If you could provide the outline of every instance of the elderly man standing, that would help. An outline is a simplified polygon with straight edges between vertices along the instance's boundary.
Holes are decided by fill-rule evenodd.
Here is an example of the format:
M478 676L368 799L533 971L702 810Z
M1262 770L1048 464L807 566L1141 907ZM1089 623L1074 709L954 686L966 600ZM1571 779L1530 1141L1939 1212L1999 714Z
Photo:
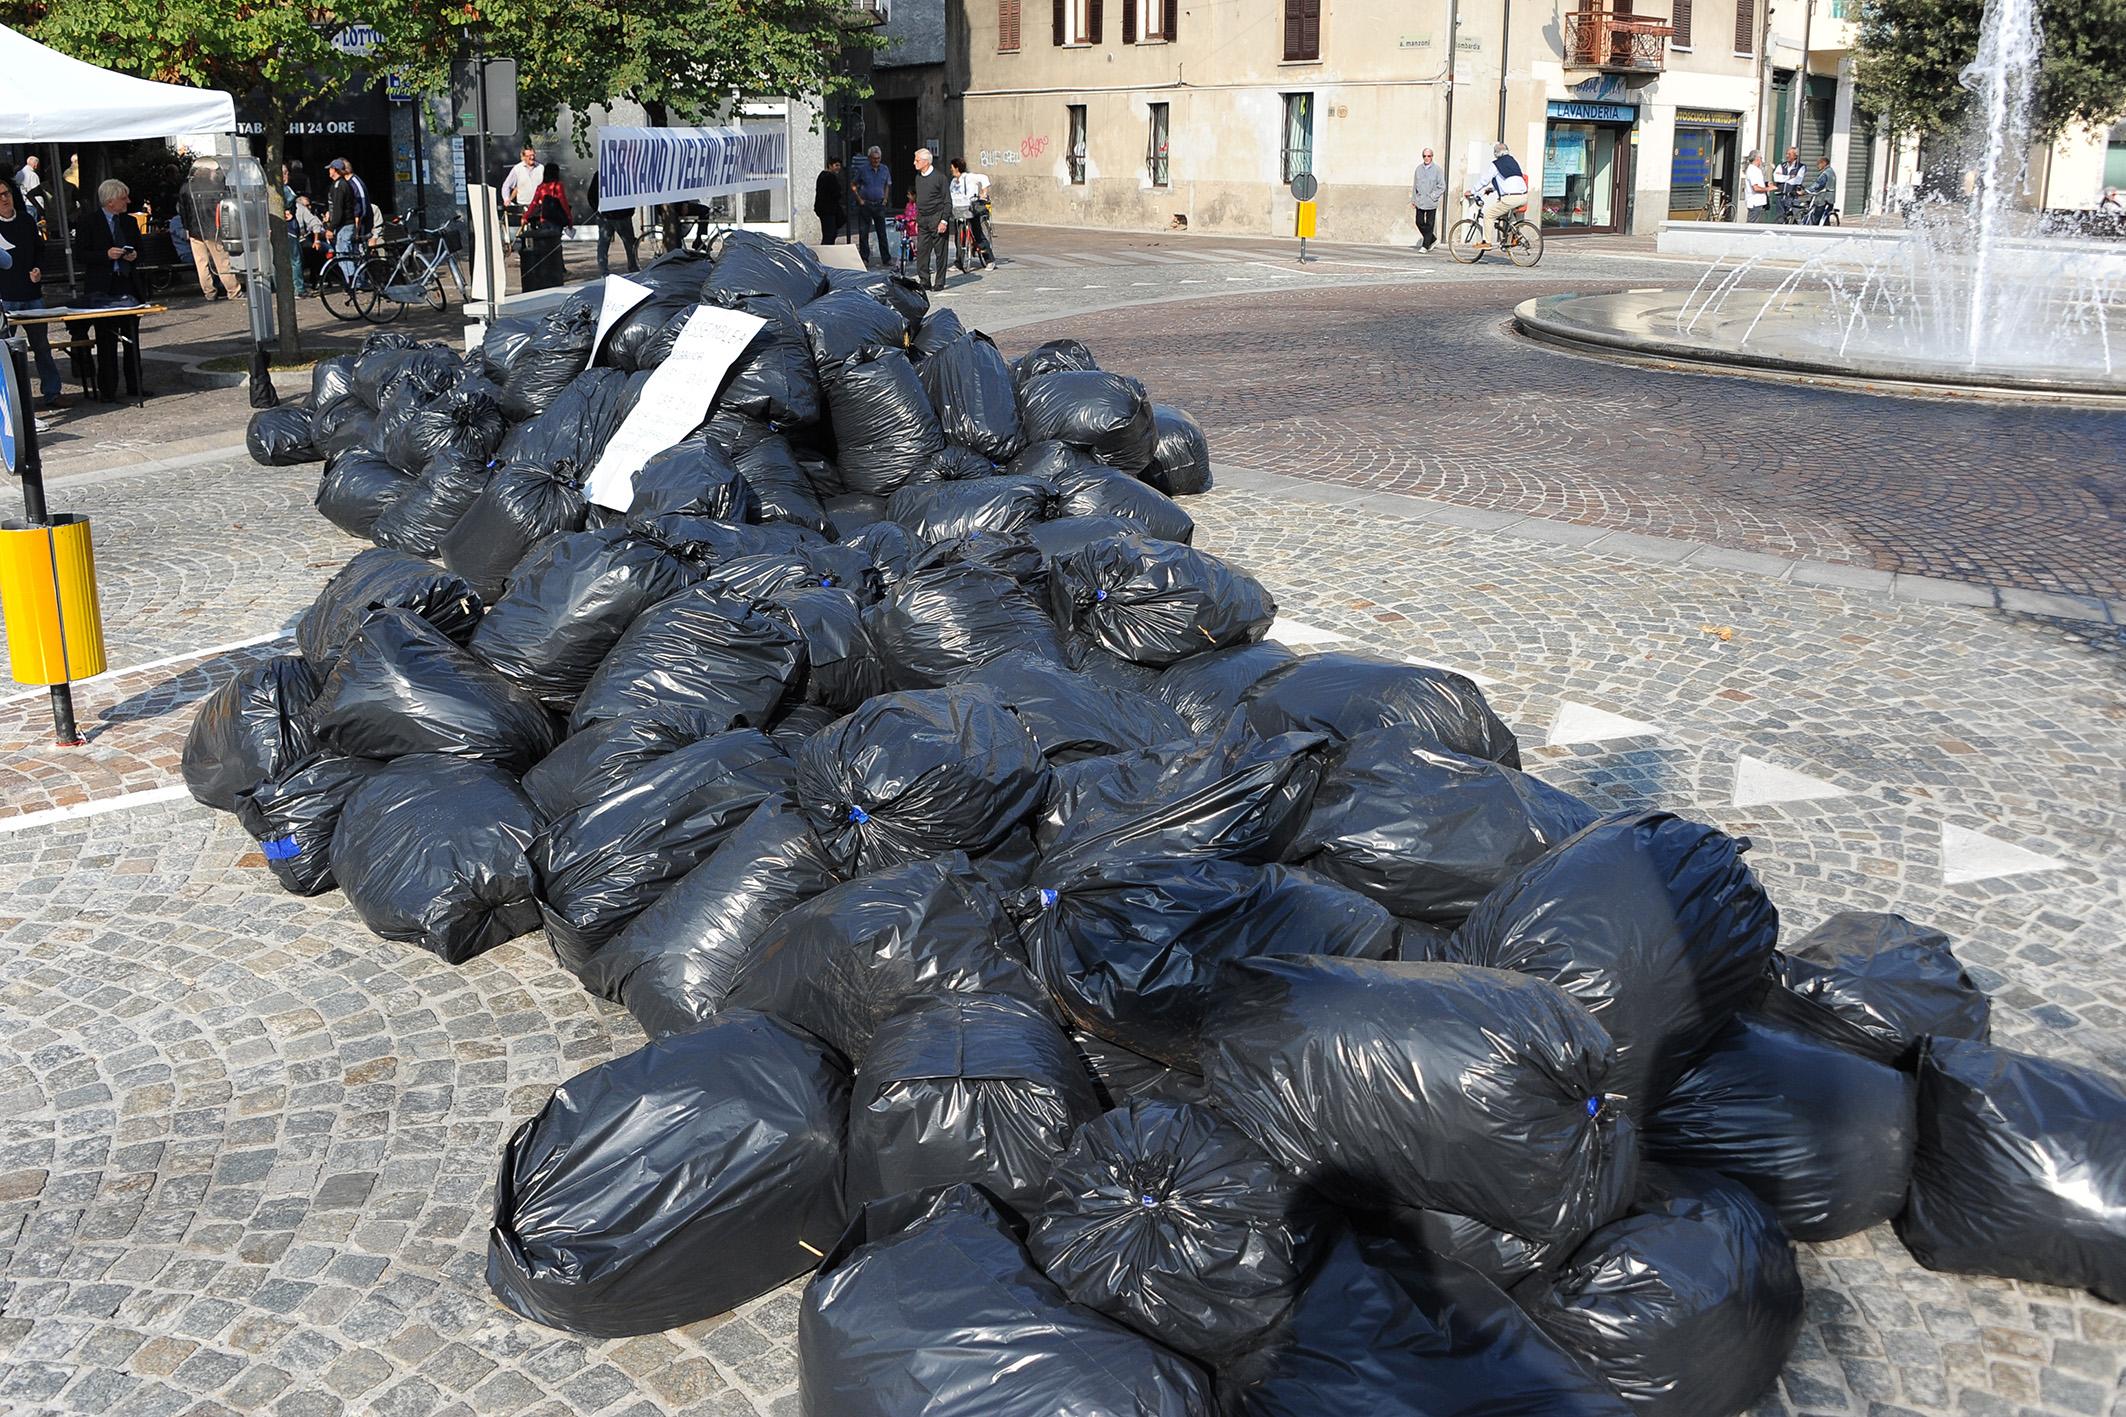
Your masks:
M886 204L890 188L890 172L883 162L881 149L875 144L850 165L850 189L857 203L857 241L862 259L869 266L871 236L876 233L881 263L890 262L892 249L886 234Z
M128 212L130 189L118 180L106 180L97 188L98 209L82 214L73 236L75 260L81 276L84 304L123 307L140 303L136 269L141 234L134 218ZM91 322L95 341L99 394L104 402L117 402L119 375L119 340L122 331L137 330L137 317L131 320L101 319ZM138 394L138 368L127 370Z
M1420 236L1416 249L1429 250L1436 242L1437 212L1446 192L1445 172L1435 163L1433 150L1427 147L1415 172L1412 193L1412 203Z
M934 163L929 148L917 148L913 158L916 174L913 190L918 232L917 281L933 291L945 289L949 256L952 208L949 179Z

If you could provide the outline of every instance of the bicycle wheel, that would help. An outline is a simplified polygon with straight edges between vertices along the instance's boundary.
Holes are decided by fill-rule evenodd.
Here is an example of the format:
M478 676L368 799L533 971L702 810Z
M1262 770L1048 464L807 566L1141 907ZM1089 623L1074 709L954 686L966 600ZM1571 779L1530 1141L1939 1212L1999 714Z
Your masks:
M320 302L329 314L340 320L353 321L365 318L376 300L375 290L348 285L345 266L339 260L329 260L321 271L317 284Z
M1481 258L1480 244L1483 238L1483 227L1481 221L1475 218L1468 218L1456 223L1449 231L1447 242L1450 255L1457 262L1463 264L1473 264Z
M423 287L427 305L437 312L448 311L448 300L441 274L430 273Z
M1512 229L1512 239L1507 249L1508 256L1517 267L1530 268L1539 263L1543 250L1543 237L1539 227L1525 219L1515 223Z
M405 303L389 295L385 288L392 279L393 269L380 258L372 256L361 264L357 281L357 291L366 286L371 298L371 305L365 316L374 324L388 324L403 315L407 307Z

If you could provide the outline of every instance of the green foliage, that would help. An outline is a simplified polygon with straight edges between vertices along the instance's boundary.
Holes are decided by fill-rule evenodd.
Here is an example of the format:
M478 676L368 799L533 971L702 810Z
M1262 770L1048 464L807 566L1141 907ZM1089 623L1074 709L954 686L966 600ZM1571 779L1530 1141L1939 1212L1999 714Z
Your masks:
M1900 129L1942 134L1958 129L1967 118L1972 96L1959 85L1959 74L1976 56L1984 10L1983 0L1865 0L1859 30L1858 81L1868 106L1889 112ZM2126 111L2126 0L2038 0L2044 42L2034 116L2039 138L2050 138L2074 123L2104 126Z

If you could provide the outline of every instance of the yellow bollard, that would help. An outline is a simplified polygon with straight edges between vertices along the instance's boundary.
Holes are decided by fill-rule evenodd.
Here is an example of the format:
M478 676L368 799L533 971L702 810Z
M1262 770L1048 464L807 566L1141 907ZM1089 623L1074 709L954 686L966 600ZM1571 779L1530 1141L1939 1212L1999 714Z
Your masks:
M13 520L0 522L0 613L4 613L13 680L27 685L60 685L102 674L107 667L88 517L77 514L53 516L49 525Z

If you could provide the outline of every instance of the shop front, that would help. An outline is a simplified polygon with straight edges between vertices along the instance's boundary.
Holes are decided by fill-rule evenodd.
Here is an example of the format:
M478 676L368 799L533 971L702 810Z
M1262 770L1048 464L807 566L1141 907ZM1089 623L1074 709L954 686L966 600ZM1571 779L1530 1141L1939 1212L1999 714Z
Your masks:
M388 212L396 208L393 180L396 156L391 140L390 107L383 82L347 89L311 103L297 119L287 122L286 157L302 164L306 183L315 203L321 203L330 183L324 172L328 161L345 156L369 189L372 202ZM249 140L254 155L265 156L264 125L259 114L263 105L248 96L237 101L237 132Z
M1737 162L1743 115L1731 111L1678 107L1676 114L1671 160L1668 218L1675 221L1730 220L1741 197Z
M1613 233L1628 230L1633 136L1639 112L1634 105L1602 102L1552 100L1548 104L1542 179L1542 225L1546 234Z

